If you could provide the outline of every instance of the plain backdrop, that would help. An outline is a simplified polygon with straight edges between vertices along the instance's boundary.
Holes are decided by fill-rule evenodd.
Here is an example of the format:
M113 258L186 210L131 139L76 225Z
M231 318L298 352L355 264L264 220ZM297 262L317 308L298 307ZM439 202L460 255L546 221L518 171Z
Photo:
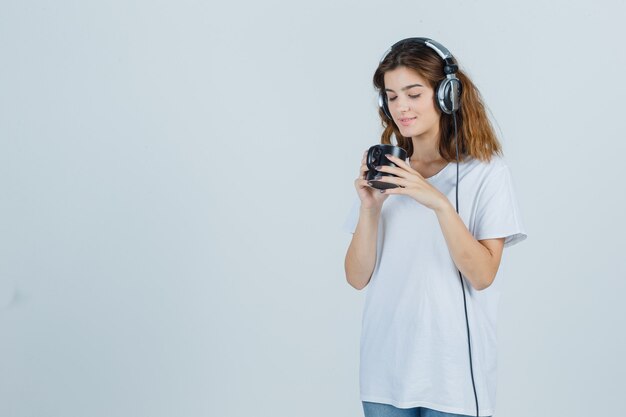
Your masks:
M340 229L356 194L354 185L363 151L381 140L372 75L382 54L394 41L411 36L431 37L446 46L477 85L489 109L514 180L529 239L505 251L500 269L503 278L498 327L499 353L497 412L498 417L616 415L622 413L626 371L624 232L625 226L623 109L626 87L621 75L626 63L623 51L625 5L622 1L418 1L374 2L352 1L281 2L0 0L0 417L216 416L362 416L358 382L359 338L365 291L354 290L345 280L343 259L351 237Z

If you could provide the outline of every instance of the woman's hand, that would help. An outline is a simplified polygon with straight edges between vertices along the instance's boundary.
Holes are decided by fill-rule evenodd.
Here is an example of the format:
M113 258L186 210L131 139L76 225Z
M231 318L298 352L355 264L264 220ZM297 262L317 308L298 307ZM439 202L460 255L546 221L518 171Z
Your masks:
M388 176L382 176L378 181L387 182L398 185L401 187L385 189L383 194L401 194L408 195L419 203L434 210L442 208L449 202L446 196L430 184L420 173L415 170L405 161L387 153L386 157L397 166L396 167L384 166L378 167L378 171L390 173L396 175L396 177Z
M385 200L388 196L386 193L381 193L380 190L371 187L365 178L366 172L370 169L367 167L366 160L367 150L363 153L363 158L361 162L359 177L355 181L355 187L361 202L361 208L368 209L376 209L380 210Z

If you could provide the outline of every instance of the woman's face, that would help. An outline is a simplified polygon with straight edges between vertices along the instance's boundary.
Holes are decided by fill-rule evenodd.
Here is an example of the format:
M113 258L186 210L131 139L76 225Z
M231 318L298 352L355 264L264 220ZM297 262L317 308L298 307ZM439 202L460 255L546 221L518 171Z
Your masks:
M426 138L437 137L439 133L439 125L441 110L435 107L434 98L434 90L430 88L426 80L413 70L403 66L401 66L384 74L385 93L387 97L388 108L403 137Z

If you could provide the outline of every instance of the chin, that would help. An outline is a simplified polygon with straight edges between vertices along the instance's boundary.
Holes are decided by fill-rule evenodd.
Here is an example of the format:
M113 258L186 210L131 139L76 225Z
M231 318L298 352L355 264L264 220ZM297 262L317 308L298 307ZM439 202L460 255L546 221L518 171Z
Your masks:
M419 133L419 131L415 129L409 129L407 130L400 130L400 132L404 137L411 138L418 135Z

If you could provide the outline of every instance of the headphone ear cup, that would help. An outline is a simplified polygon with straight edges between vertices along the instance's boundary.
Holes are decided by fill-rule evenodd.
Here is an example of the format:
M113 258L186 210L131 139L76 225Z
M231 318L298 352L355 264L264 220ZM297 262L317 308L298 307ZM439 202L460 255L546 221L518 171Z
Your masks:
M450 114L460 109L460 100L461 82L455 77L453 78L446 78L439 83L437 90L437 101L441 110L447 114Z
M391 120L393 120L391 116L390 112L388 108L386 97L385 93L381 91L382 92L379 92L378 102L379 106L383 111L386 116Z

